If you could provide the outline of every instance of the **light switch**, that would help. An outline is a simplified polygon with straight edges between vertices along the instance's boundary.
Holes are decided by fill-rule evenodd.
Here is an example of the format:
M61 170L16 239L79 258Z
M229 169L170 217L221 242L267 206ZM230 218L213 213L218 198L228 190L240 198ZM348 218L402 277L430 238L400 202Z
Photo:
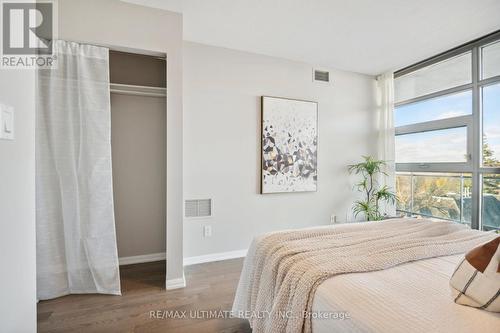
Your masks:
M13 108L5 105L0 105L0 139L10 140L14 140L14 112Z

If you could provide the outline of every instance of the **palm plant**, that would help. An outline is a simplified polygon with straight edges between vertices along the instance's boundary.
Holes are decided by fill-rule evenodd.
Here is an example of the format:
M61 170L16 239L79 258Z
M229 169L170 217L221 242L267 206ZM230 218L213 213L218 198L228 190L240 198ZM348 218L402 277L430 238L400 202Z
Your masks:
M384 217L380 212L380 203L385 202L395 204L397 200L396 194L386 185L380 187L376 179L381 174L388 175L383 171L387 164L384 160L377 160L370 156L363 156L364 161L358 164L350 165L348 169L351 174L358 174L362 176L362 180L356 184L357 189L364 194L364 199L355 201L352 209L355 217L363 213L368 221L380 220Z

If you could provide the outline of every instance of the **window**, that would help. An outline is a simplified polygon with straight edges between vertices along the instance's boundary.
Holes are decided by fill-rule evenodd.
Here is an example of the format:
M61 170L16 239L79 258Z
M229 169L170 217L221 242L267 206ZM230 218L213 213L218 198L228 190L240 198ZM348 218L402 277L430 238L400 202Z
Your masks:
M500 229L500 31L491 35L395 73L395 107L394 111L396 163L396 190L399 200L396 210L409 216L419 215L469 224L472 228L485 230Z
M395 126L400 126L436 120L445 119L461 116L472 115L472 93L471 89L466 91L457 93L428 99L415 103L405 104L395 108L395 112L394 116Z
M483 133L482 138L482 149L483 165L487 167L500 167L500 83L487 86L482 89L482 103L483 107L482 122Z
M497 42L481 47L481 54L482 66L481 77L484 79L500 75L500 42Z
M419 69L400 77L395 83L395 101L399 102L415 98L432 93L459 86L467 84L472 82L471 59L471 52L467 52L431 65Z
M399 135L395 139L395 146L396 154L399 163L429 163L452 162L467 162L467 131L466 127L455 128Z
M483 219L482 230L499 230L500 228L500 174L487 174L483 175L482 182L482 196L483 208L482 215Z

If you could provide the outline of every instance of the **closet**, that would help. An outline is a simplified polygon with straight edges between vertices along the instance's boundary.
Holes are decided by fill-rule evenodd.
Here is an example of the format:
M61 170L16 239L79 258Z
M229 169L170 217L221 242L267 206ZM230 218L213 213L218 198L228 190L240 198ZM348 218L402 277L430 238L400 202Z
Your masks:
M118 253L121 264L164 259L166 248L166 58L122 52L110 51L111 131L112 164L115 219Z

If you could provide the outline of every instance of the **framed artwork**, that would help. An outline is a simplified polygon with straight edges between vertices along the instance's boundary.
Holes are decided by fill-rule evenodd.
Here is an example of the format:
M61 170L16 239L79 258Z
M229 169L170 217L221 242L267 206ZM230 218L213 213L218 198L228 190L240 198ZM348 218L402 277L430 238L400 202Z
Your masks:
M261 121L261 193L280 193L317 191L317 159L318 137L318 106L316 102L266 96L262 96L261 104L262 110Z

